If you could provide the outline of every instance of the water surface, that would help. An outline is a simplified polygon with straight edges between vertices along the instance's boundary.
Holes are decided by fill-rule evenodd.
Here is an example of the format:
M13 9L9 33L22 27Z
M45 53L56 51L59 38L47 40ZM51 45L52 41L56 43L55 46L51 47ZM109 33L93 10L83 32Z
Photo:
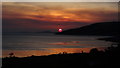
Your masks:
M92 48L97 48L101 49L105 47L107 47L111 45L111 42L109 42L98 40L96 39L98 38L109 37L107 36L78 36L62 35L55 35L51 33L44 33L34 34L30 34L24 33L26 34L11 34L3 35L3 57L8 56L9 53L12 52L17 56L21 57L25 56L36 55L45 55L54 54L62 52L65 52L63 51L70 53L80 53L81 51L88 52Z

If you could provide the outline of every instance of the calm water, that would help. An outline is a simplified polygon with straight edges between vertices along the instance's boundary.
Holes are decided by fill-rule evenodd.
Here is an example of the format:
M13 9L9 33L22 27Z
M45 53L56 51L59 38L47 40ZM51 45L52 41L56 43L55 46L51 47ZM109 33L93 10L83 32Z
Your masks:
M71 53L77 53L82 51L83 50L84 52L88 52L91 48L102 48L107 47L111 45L111 42L102 41L100 40L95 40L98 38L108 37L106 36L72 36L62 35L58 35L50 34L42 33L40 34L15 34L3 35L3 56L9 56L7 55L11 52L15 53L15 55L20 57L34 55L45 55L54 54L66 51L66 52Z

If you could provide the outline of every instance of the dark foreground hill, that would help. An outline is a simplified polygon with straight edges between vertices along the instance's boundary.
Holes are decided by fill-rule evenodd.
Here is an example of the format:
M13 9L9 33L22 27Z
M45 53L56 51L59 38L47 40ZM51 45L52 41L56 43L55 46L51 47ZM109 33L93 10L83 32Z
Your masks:
M120 23L118 22L104 22L100 23L97 23L85 26L79 28L71 29L58 33L55 34L68 35L102 35L113 36L120 35Z
M71 54L65 53L61 54L57 54L46 56L34 56L21 58L15 57L11 57L3 58L2 63L2 68L120 68L120 52L119 54L120 50L120 44L118 44L118 47L114 47L114 46L109 47L106 49L104 50L106 51L98 51L96 48L92 49L91 49L90 53L77 53Z

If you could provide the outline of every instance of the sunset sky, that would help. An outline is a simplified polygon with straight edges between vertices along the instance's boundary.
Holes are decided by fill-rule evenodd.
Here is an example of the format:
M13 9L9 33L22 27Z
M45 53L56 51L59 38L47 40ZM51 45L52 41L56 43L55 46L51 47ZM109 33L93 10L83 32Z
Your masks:
M60 28L64 29L63 30L80 27L83 26L94 23L99 22L106 22L117 21L118 19L118 6L117 2L100 2L102 3L96 2L61 2L3 2L2 5L2 12L3 28L3 32L33 32L50 31L55 32Z

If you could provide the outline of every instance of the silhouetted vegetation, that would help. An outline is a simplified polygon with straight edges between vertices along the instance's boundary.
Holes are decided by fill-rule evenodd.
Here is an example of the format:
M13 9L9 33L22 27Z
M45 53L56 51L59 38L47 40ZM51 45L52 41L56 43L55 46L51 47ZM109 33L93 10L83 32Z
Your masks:
M61 53L57 54L50 55L46 56L35 56L33 55L29 57L25 57L21 58L17 57L10 57L3 58L3 61L2 68L70 68L68 67L73 68L118 68L120 67L119 63L120 59L120 53L119 55L120 49L120 44L117 44L117 46L111 45L112 46L107 48L103 51L99 51L99 50L95 48L90 50L90 53L84 53L82 50L82 53L76 53L70 54L66 52ZM13 54L9 54L11 55L13 56Z

